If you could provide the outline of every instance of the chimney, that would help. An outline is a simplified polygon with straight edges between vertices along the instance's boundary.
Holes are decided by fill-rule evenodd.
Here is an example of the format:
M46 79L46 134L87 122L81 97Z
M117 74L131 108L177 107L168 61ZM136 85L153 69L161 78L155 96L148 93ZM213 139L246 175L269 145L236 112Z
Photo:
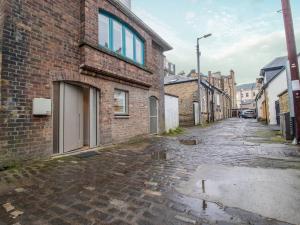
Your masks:
M131 10L131 0L119 0L122 4L126 6Z

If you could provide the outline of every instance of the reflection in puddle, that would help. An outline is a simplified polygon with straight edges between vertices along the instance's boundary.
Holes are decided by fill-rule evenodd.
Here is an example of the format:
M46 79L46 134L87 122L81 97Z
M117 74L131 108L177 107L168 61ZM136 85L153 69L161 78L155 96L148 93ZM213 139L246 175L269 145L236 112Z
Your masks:
M202 193L205 193L205 180L202 180Z
M205 200L203 200L202 205L202 209L205 211L206 210L208 206Z
M202 202L204 200L212 202L221 203L229 207L235 207L250 212L262 215L262 216L294 224L300 224L300 216L299 212L300 204L299 200L300 192L300 171L289 169L284 170L278 169L251 168L245 167L235 167L220 165L200 165L191 177L189 181L184 181L175 188L181 194L194 198L193 199L197 198L202 201L197 205L205 210L205 214L212 209L210 205ZM218 212L217 206L213 206Z
M187 205L196 216L203 218L209 221L220 221L227 222L231 224L242 224L239 222L241 222L239 218L231 215L224 211L224 207L223 206L216 203L201 199L193 198L186 196L180 196L180 197L179 201L183 204Z
M161 151L157 152L152 152L151 155L151 159L156 160L167 160L167 152L165 151Z

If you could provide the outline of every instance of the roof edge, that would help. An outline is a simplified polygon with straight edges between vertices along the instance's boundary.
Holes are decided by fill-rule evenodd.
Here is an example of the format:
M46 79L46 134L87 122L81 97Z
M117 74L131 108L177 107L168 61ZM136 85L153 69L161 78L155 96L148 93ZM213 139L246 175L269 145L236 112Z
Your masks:
M145 23L136 15L128 8L120 2L116 0L107 0L116 7L131 19L146 30L152 36L154 41L163 48L164 51L168 51L173 49L173 47L169 44L161 37L151 28Z

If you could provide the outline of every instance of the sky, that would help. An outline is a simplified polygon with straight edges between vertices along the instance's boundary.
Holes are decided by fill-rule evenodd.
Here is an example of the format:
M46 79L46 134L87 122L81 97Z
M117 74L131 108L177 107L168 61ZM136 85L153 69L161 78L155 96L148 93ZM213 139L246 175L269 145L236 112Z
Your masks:
M254 82L258 76L261 68L277 57L287 55L284 28L282 14L277 12L281 7L281 0L132 0L132 10L139 17L173 47L173 51L165 52L168 60L176 65L177 73L184 71L187 73L196 68L196 38L208 33L213 33L210 38L200 40L201 60L201 72L206 74L210 71L221 71L223 75L228 75L231 68L235 71L238 84ZM300 0L290 0L293 12L294 26L296 38L296 44L300 53Z

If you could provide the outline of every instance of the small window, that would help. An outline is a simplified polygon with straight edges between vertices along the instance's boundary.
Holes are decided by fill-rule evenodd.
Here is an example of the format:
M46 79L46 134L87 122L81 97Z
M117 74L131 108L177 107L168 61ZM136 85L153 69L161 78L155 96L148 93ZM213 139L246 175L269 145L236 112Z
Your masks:
M249 97L249 93L246 93L246 97Z
M110 29L109 23L109 18L106 16L102 14L99 14L99 32L99 44L104 47L108 48L110 47L109 38L110 40L109 33L110 33L109 29Z
M119 90L116 89L114 93L114 111L116 115L128 115L128 93L127 91Z
M256 95L255 91L254 93L253 91L253 97L257 96Z
M133 48L134 44L133 39L134 37L132 32L127 29L125 29L125 33L126 47L126 57L127 57L133 60L134 58L134 46Z
M123 52L122 44L123 44L122 26L121 24L115 21L113 21L113 48L114 52L119 53L117 54L122 54Z

